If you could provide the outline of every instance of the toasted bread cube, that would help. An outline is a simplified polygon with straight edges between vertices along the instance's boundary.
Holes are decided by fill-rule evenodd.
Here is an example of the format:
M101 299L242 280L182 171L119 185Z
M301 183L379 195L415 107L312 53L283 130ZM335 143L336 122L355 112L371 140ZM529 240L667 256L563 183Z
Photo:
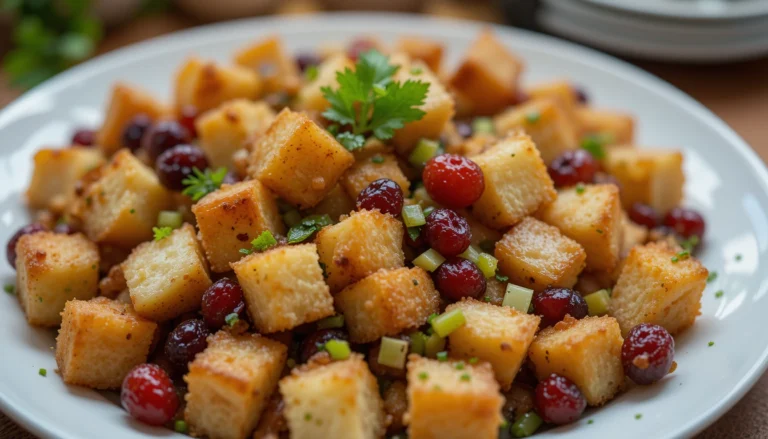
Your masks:
M394 336L406 329L420 326L425 324L430 314L439 312L440 297L428 273L419 267L405 268L390 270L381 270L346 288L334 297L336 306L344 316L351 341L355 343L366 343L374 341L384 336Z
M189 58L176 73L174 92L175 104L177 111L187 105L194 106L200 112L204 112L218 106L227 101L240 98L254 100L260 96L263 88L263 83L259 75L252 70L241 66L223 66L211 61L204 61L197 58Z
M152 229L156 224L159 212L170 207L172 201L169 191L163 187L153 170L144 164L124 148L114 155L110 163L104 166L100 177L88 187L82 197L84 201L83 222L84 229L89 238L97 242L130 248L153 237Z
M302 208L308 208L317 205L334 187L343 173L354 164L354 156L326 131L303 114L284 109L270 126L265 134L254 145L250 160L249 175L259 180L282 198Z
M242 287L249 312L256 328L263 333L272 333L291 329L302 324L314 321L334 314L333 300L328 287L325 283L315 244L304 244L274 248L262 253L254 253L231 265Z
M29 206L34 209L46 209L56 212L62 212L72 200L76 184L86 173L101 166L105 161L101 152L95 149L81 148L69 148L65 149L44 149L36 152L33 159L34 165L32 178L26 193Z
M492 254L495 243L501 239L503 235L497 230L489 228L473 217L469 211L463 210L459 210L458 213L465 218L470 228L471 234L471 244L484 251Z
M662 215L680 204L682 200L685 177L683 170L683 157L680 151L652 149L640 149L628 146L610 148L603 163L605 171L616 177L622 187L621 198L622 204L627 210L635 203L642 203L650 205Z
M256 334L234 335L226 331L220 331L208 338L208 346L202 353L198 354L189 366L189 373L183 377L188 387L184 417L194 434L212 439L245 439L256 426L265 406L276 387L287 358L287 348L284 344Z
M617 282L613 290L609 314L617 319L625 336L633 327L641 323L650 323L662 326L674 335L690 327L700 313L701 299L708 275L708 270L695 258L678 256L678 249L672 248L664 243L660 242L633 247L624 263Z
M236 64L256 71L263 80L265 93L286 92L290 95L296 94L301 82L297 65L293 58L286 53L281 40L278 36L270 36L237 52L234 59Z
M122 265L124 274L132 302L138 314L155 321L164 321L199 308L203 293L212 283L208 273L208 265L196 237L195 228L186 223L182 228L173 231L169 237L144 243L136 247L128 258Z
M313 214L322 215L327 214L334 221L338 221L342 215L348 215L351 211L355 210L355 203L342 186L341 184L337 184L325 198L318 204L309 211Z
M467 321L464 325L449 334L449 353L452 357L468 359L474 357L490 363L493 368L496 379L504 390L508 390L525 359L539 325L540 317L520 312L512 308L470 299L451 304L446 308L446 312L459 308Z
M58 326L61 322L61 313L66 302L73 299L87 300L96 296L98 291L99 271L99 255L97 246L81 234L70 235L47 232L40 232L33 234L23 235L16 244L16 281L18 298L30 324L42 326Z
M122 137L126 124L134 117L140 114L146 114L151 120L156 120L169 113L169 109L162 103L155 99L155 97L144 91L132 86L122 83L117 83L113 87L103 124L97 134L95 143L105 156L109 156L124 147L122 143Z
M407 364L408 398L408 411L405 416L410 439L435 439L496 438L502 421L501 410L504 402L490 364L484 362L476 365L466 365L461 369L457 369L454 362L441 362L411 355Z
M485 182L485 189L480 199L475 203L473 211L476 217L488 227L500 229L512 226L537 210L540 206L551 202L556 198L557 192L538 151L529 136L520 134L515 134L501 141L491 148L473 159L483 171Z
M421 37L411 36L407 36L399 39L395 44L394 51L404 53L414 60L419 60L426 64L432 72L439 73L440 71L444 48L442 43L425 39Z
M499 112L517 101L518 79L523 70L523 62L509 51L494 35L489 29L482 32L467 50L464 60L450 79L449 83L451 87L460 97L463 104L467 105L470 113L481 115L491 115Z
M341 183L349 196L354 199L371 183L376 180L384 178L392 180L398 184L406 196L409 192L410 182L399 167L397 158L392 154L370 154L370 155L357 160L353 166L348 169L341 179Z
M620 252L620 256L622 259L627 257L631 249L636 246L644 244L648 239L649 235L649 231L647 227L636 224L629 219L626 212L622 211L622 242Z
M530 347L529 357L533 364L538 379L544 379L554 373L566 377L575 383L584 395L589 405L594 406L602 405L614 397L624 387L624 374L621 358L621 351L623 340L618 322L612 317L607 316L597 317L588 317L578 320L567 315L564 320L539 332Z
M327 364L301 367L293 370L292 374L283 378L278 385L285 401L285 416L292 439L339 438L352 439L376 439L383 437L385 430L383 404L376 379L360 354L352 354L348 359Z
M614 145L631 144L634 140L634 120L631 115L613 110L604 110L581 106L576 108L575 113L577 121L580 127L581 135L601 135L607 139L609 145Z
M229 264L237 261L243 256L240 249L251 249L251 241L259 236L263 231L268 230L274 234L284 234L285 230L275 198L268 189L257 180L248 180L231 185L226 185L202 198L192 207L200 232L200 238L212 271L217 272L226 272L231 269Z
M402 247L404 232L402 223L390 215L380 213L378 210L372 211L363 210L352 214L337 224L323 228L317 235L315 240L320 257L320 262L325 265L327 276L326 281L330 287L331 292L335 293L352 284L381 269L392 269L404 266L404 255Z
M338 53L325 60L317 67L318 71L317 77L314 80L303 85L298 94L297 101L297 107L303 110L311 110L321 112L327 109L330 105L322 93L321 88L325 87L338 88L338 83L336 78L337 72L341 72L348 68L353 69L355 64L347 57L345 53Z
M530 135L543 160L547 165L565 151L578 148L578 139L572 122L560 103L556 100L551 98L531 100L523 105L512 108L496 116L494 122L497 132L503 134L512 131L521 129Z
M620 248L622 227L621 216L621 209L618 187L612 184L599 184L567 188L559 191L557 199L545 207L536 215L543 221L558 228L566 236L579 243L586 252L586 269L596 271L610 271L617 265Z
M384 410L388 421L387 433L394 434L401 432L405 427L402 419L407 411L407 386L405 381L398 380L393 382L382 394Z
M566 287L570 288L576 283L578 276L585 267L586 254L583 248L575 241L565 236L555 227L528 216L508 231L496 245L494 255L499 260L498 264L500 272L509 277L511 283L535 290L540 290L548 286Z
M577 98L577 94L571 82L567 80L556 80L543 83L538 83L533 86L526 88L525 92L530 98L535 100L544 98L555 99L560 105L565 112L567 119L572 123L576 123L576 110L578 103ZM574 127L577 132L579 127Z
M65 383L100 389L116 389L120 387L125 377L133 367L147 361L147 357L157 330L157 324L137 315L130 305L102 297L98 297L88 301L72 300L67 302L62 313L62 324L56 340L56 360L60 375Z
M209 160L212 168L224 167L234 169L233 155L251 139L264 133L275 117L275 112L266 102L254 102L244 99L237 99L224 103L220 106L203 114L196 120L195 125L198 134L199 144Z

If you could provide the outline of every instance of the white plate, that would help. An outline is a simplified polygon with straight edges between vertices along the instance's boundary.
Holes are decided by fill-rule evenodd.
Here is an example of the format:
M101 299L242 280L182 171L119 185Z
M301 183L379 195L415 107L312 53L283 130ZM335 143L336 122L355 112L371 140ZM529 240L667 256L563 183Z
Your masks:
M761 161L735 133L700 104L668 84L632 66L591 50L546 36L496 26L497 35L527 62L526 82L566 77L587 89L598 107L630 109L639 120L639 144L684 148L686 159L688 204L704 212L708 222L704 263L721 275L704 293L702 314L694 327L676 339L678 370L658 385L634 390L619 397L600 410L591 411L578 423L549 431L541 438L611 437L634 438L678 437L695 433L714 421L736 402L764 371L768 354L768 340L764 335L768 286L762 274L768 272L768 174ZM257 19L218 24L177 33L110 53L70 70L30 92L0 112L0 221L3 225L0 237L2 243L28 219L19 196L30 178L31 154L41 146L66 144L74 127L98 125L110 86L119 79L139 84L163 96L170 96L171 76L184 58L193 53L225 62L244 43L271 33L281 33L291 50L312 48L322 41L344 41L363 33L380 35L388 41L400 34L416 34L443 41L449 49L449 58L454 61L484 25L468 22L399 15L342 14L311 17ZM12 417L40 436L73 439L122 439L140 437L142 432L152 436L168 436L174 433L139 425L101 394L84 388L65 386L53 372L56 367L53 356L54 332L28 327L14 296L0 295L0 407ZM0 281L12 281L13 273L4 261L0 263ZM37 375L40 367L50 370L47 379ZM714 299L715 290L724 289L725 297Z
M716 21L746 19L762 15L768 15L768 3L764 0L633 0L583 0L583 1L622 11L683 20L707 20Z

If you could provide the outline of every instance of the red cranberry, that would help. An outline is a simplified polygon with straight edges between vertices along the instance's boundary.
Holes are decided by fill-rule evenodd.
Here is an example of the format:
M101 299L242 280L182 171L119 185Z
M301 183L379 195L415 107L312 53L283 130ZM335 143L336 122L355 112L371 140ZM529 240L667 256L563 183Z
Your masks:
M360 55L371 50L376 49L375 42L369 39L365 38L358 38L351 42L347 49L347 56L354 61L356 61Z
M199 115L198 109L193 105L186 105L181 108L178 121L189 133L192 138L197 138L197 133L195 123L196 119Z
M473 133L473 129L471 123L468 121L456 121L455 126L457 133L463 138L467 138L471 137Z
M78 232L75 228L75 227L68 223L64 222L58 222L54 227L53 232L59 234L65 234L70 235L74 234Z
M95 142L96 133L94 130L84 129L78 129L73 135L71 142L73 145L80 146L93 146Z
M445 257L450 257L458 255L466 250L471 245L471 231L468 222L461 216L452 210L440 208L433 211L426 219L426 223L424 227L424 233L427 244Z
M211 328L216 329L223 327L226 323L226 317L233 313L242 314L245 308L244 297L242 289L238 282L227 278L222 278L209 287L202 296L202 314L206 324Z
M628 211L629 218L635 223L646 227L652 229L658 226L658 214L654 208L646 204L635 202Z
M587 404L586 399L577 386L569 379L556 374L552 374L547 378L539 382L535 391L534 403L536 410L545 422L558 425L568 424L577 420L581 415L585 409Z
M312 52L304 52L296 56L296 64L299 69L302 73L305 72L308 67L320 65L321 61L320 57L316 53Z
M161 183L171 190L180 191L184 189L183 180L192 174L194 168L201 170L207 169L209 163L204 153L199 147L184 144L177 145L163 152L156 160L156 172Z
M190 319L181 323L169 334L165 344L164 351L170 362L179 370L186 370L189 362L193 361L196 355L204 350L207 346L207 339L209 332L203 321L198 319Z
M625 374L633 381L638 384L645 385L654 383L660 380L670 371L674 358L674 340L667 330L659 325L649 324L640 324L631 329L622 346L622 362Z
M583 87L577 86L573 85L575 86L572 86L574 94L578 103L585 105L589 103L589 97Z
M150 425L161 426L173 419L179 406L179 398L167 373L159 365L145 363L134 367L123 380L121 394L121 404L131 416L140 421Z
M142 139L144 135L152 125L152 119L147 114L141 113L135 116L126 124L122 133L122 137L121 139L123 146L128 148L132 151L136 151L141 147Z
M383 178L374 181L367 186L357 197L356 204L358 210L372 210L377 209L383 213L397 216L401 213L404 202L403 192L399 185L390 179Z
M302 363L305 363L318 352L323 349L325 343L331 340L339 340L348 341L349 338L346 332L340 329L335 329L331 328L318 330L307 336L301 343L299 353L299 358Z
M548 167L548 172L556 187L563 187L572 186L581 183L591 183L599 169L599 164L590 153L582 149L567 150L553 160Z
M557 287L548 287L542 291L534 294L532 302L535 314L541 316L541 327L551 326L562 320L567 314L576 319L582 319L588 315L588 305L581 295L572 289Z
M423 183L428 193L436 202L447 207L455 209L467 207L476 202L482 194L485 186L483 173L479 166L468 158L453 154L443 154L430 159L427 163L423 172Z
M696 211L692 209L683 207L676 207L668 212L664 219L664 225L673 229L676 233L684 238L689 238L693 236L703 238L705 230L705 222L702 216Z
M16 266L16 246L21 236L40 232L47 231L47 228L41 224L37 223L32 223L20 228L10 239L7 244L7 249L6 247L8 262L15 270Z
M145 134L142 139L142 146L153 161L165 151L177 145L190 143L192 139L190 133L178 121L161 121L152 126Z
M457 301L464 297L470 297L477 298L484 294L486 289L487 283L486 279L481 270L471 261L458 257L454 257L449 259L439 266L434 274L435 284L438 291L447 299Z

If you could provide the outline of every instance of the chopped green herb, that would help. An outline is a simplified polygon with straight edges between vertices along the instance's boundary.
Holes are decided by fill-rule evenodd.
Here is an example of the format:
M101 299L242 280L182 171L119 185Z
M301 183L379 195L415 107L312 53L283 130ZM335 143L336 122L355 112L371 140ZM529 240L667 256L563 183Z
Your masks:
M495 134L495 127L492 119L487 117L477 117L472 122L472 129L473 133L478 134Z
M707 278L707 283L711 283L717 279L718 275L719 274L715 271L711 271L713 272L710 272Z
M532 110L534 111L530 111L525 115L526 121L530 124L534 124L540 120L541 116L540 112L536 110Z
M228 326L232 327L239 322L239 314L234 312L229 314L225 317L225 321Z
M464 370L465 368L465 363L461 361L454 363L454 368L457 370Z
M593 419L589 419L587 422L587 424L589 424L590 425L594 423L594 420Z
M700 240L699 236L694 235L689 238L685 240L683 240L680 244L683 249L690 253L692 253L697 245L699 244Z
M422 72L423 74L423 69L419 67L414 67L410 69L410 73L414 75L420 75Z
M578 194L582 194L585 192L586 188L583 183L578 183L575 188L576 193Z
M424 213L425 217L427 217L436 209L432 206L427 206L429 207L424 208Z
M209 169L202 171L197 168L193 168L193 175L189 176L181 182L186 188L181 192L185 195L188 196L194 201L198 201L206 195L220 188L228 171L226 167L222 167L213 172Z
M642 414L641 413L637 413L636 415L635 413L635 419L638 420L642 418Z
M44 368L40 368L38 372L40 376L45 377L47 376L47 370Z
M432 328L438 336L445 337L457 329L463 326L466 322L465 317L461 309L457 308L444 313L432 320L431 325Z
M491 297L486 295L487 296L484 296L483 300L486 302L491 302Z
M347 341L343 340L332 339L325 343L325 349L330 355L332 359L338 361L345 360L349 357L351 353L351 349Z
M188 433L188 424L183 420L176 420L174 423L174 431L180 433L184 434Z
M318 321L317 322L317 329L338 328L343 328L345 320L343 315L339 314L334 316L327 317Z
M277 245L277 241L269 230L264 230L258 237L251 241L252 246L254 250L259 251L263 251Z
M305 241L322 228L331 224L332 222L329 215L325 214L326 215L311 215L301 220L301 223L290 228L287 235L288 243L291 244Z
M478 357L472 357L467 361L470 362L468 363L473 365L478 363L479 359Z
M722 290L718 290L715 294L715 298L720 298L724 295L724 291Z
M305 413L304 418L306 421L310 421L312 418L312 417L311 413Z
M441 351L436 354L436 357L438 361L443 362L447 361L448 357L448 355L446 351Z
M376 164L380 164L384 163L385 159L380 155L376 155L371 158L371 162L375 163Z
M169 227L153 227L152 229L154 236L154 241L159 241L170 236L173 230Z
M135 214L136 210L135 212L135 209L130 209L130 214Z
M307 81L311 82L317 79L319 72L319 68L315 65L311 65L306 68L305 73L305 77Z
M500 428L503 429L507 429L509 427L509 423L508 420L504 419L503 420L501 424L500 423Z
M426 340L425 344L424 355L429 358L436 358L438 353L444 351L446 344L446 340L438 335L433 333L432 332Z
M711 347L715 344L714 341L709 341L708 344L709 347Z
M740 254L736 254L735 256L735 260L737 261L741 261L742 259L742 255Z
M671 258L672 263L676 263L682 260L688 259L690 257L690 253L688 251L684 250L683 250Z
M510 157L511 156L513 158L517 155L515 153L511 153Z
M471 377L469 373L463 373L460 377L461 381L467 381L467 382L471 380Z
M251 249L241 248L239 251L241 254L248 255L252 254L252 250Z
M15 286L12 284L5 284L4 287L4 291L9 294L14 294L15 292Z
M509 277L504 275L496 274L495 276L498 281L501 282L507 282L509 281Z
M428 379L428 373L424 371L423 371L419 373L418 376L419 379L424 380Z
M584 137L581 142L581 148L586 150L594 157L599 160L604 159L606 154L605 147L608 144L613 143L613 135L605 133L607 134L591 134Z

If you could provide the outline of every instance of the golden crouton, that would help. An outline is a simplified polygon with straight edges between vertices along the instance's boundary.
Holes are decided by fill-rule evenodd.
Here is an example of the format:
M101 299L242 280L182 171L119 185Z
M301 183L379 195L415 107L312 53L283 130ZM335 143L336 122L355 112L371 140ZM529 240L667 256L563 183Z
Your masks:
M99 281L99 295L111 299L115 299L122 293L128 289L124 274L122 270L122 265L118 264L110 268L107 275Z
M619 278L613 290L609 313L617 319L625 336L635 326L641 323L650 323L662 326L674 335L679 333L693 324L700 311L702 293L706 286L708 271L697 259L682 254L663 243L650 243L643 246L634 247L625 261Z
M624 387L624 373L621 361L621 350L623 341L618 323L613 317L587 317L578 321L567 315L564 320L539 332L530 347L529 355L539 380L544 379L554 373L566 377L575 383L584 395L589 405L594 406L602 405L614 397Z
M498 142L499 138L494 134L479 132L466 139L462 139L462 142L457 144L450 148L446 148L447 153L463 155L471 158L484 152Z
M303 244L276 248L260 253L254 253L231 265L243 289L247 307L256 328L263 333L272 333L291 329L302 324L314 321L334 314L333 301L328 288L323 279L323 271L319 264L316 244Z
M146 362L157 328L157 324L138 316L129 305L101 297L89 301L73 300L67 302L62 313L62 323L56 342L56 360L59 372L65 383L100 389L115 389L120 387L125 377L134 366Z
M482 299L485 302L493 304L499 306L501 306L506 293L507 282L502 282L494 277L487 279L487 284L485 293Z
M208 346L189 366L189 373L183 378L188 387L184 417L189 424L191 432L197 436L205 436L211 439L244 439L253 431L270 396L275 389L287 357L287 348L283 344L257 334L233 335L226 331L220 331L208 338Z
M169 320L186 312L194 311L200 307L202 295L212 283L208 273L208 265L196 237L195 228L186 223L182 228L173 231L170 236L154 241L144 243L136 247L122 266L132 302L137 313L142 316L157 321Z
M538 83L530 87L526 88L525 92L530 98L535 100L544 98L555 99L565 113L567 119L570 123L575 124L576 120L577 95L570 81L564 80L556 80L542 83ZM574 127L578 132L578 127Z
M200 112L204 112L218 106L227 101L240 98L254 100L260 96L263 88L263 83L259 75L252 70L241 66L223 66L210 61L204 61L197 58L189 58L177 72L174 89L175 104L177 111L187 105L193 106Z
M540 317L520 312L510 307L494 305L490 303L469 299L451 304L446 308L446 312L456 309L461 309L467 323L449 334L449 354L453 357L467 359L475 357L482 361L488 361L493 368L496 379L503 389L509 389L526 356L530 345L539 326Z
M470 212L465 210L459 210L458 213L465 218L470 227L471 235L471 244L488 253L493 253L493 249L496 242L502 238L502 234L498 231L490 228L482 224L481 222L474 218Z
M66 302L73 299L89 299L97 296L99 271L99 256L97 246L80 234L71 235L40 232L33 234L23 235L16 244L16 281L18 298L30 324L42 326L58 326L61 322L61 313Z
M355 209L355 202L347 193L341 185L342 184L337 184L320 203L313 207L310 211L311 214L322 215L327 215L334 221L338 221L342 215L347 215Z
M387 433L394 434L401 432L404 428L403 417L407 411L407 387L405 382L397 380L390 385L383 392L383 406L388 422Z
M400 37L395 44L394 51L404 53L414 60L419 60L426 64L431 71L436 73L440 73L441 64L443 55L444 47L442 43L425 39L420 37L410 36Z
M333 362L326 365L295 368L291 375L284 377L278 385L285 401L285 415L292 439L340 438L349 439L377 439L383 436L385 431L383 405L379 392L377 381L360 354L352 354L347 360Z
M249 180L231 185L225 185L199 200L192 208L197 221L203 248L214 272L226 272L231 269L229 264L237 261L243 256L240 249L251 249L251 241L259 236L263 231L268 230L274 234L284 234L285 230L275 199L271 192L257 180Z
M303 85L298 94L297 99L297 108L304 110L311 110L321 112L327 109L330 105L322 93L321 88L326 87L330 87L334 89L338 88L337 77L337 72L341 72L348 68L353 69L355 64L347 57L345 53L339 53L330 57L317 66L317 77L313 80Z
M297 65L293 58L286 53L281 40L278 36L270 36L237 52L234 59L235 64L248 68L257 72L263 80L265 93L285 92L290 95L296 94L301 82Z
M85 148L69 148L60 150L48 149L38 150L34 156L34 166L32 178L26 193L29 206L34 209L46 209L56 212L62 212L72 200L76 184L87 172L99 167L105 162L104 158L100 150Z
M397 158L392 154L370 154L357 160L353 166L348 169L341 179L341 184L352 199L356 199L360 192L374 181L382 178L386 178L394 181L401 187L403 194L408 196L410 183L408 179L403 173L398 164Z
M633 143L634 139L634 120L632 116L628 114L613 110L605 110L582 106L576 108L575 112L577 121L580 127L581 136L594 135L599 135L610 145L620 145Z
M169 113L169 109L152 95L135 87L122 83L118 83L113 86L103 123L96 136L95 143L105 156L109 156L124 147L122 137L126 124L134 117L140 114L144 114L152 120L156 120Z
M644 244L648 240L649 232L648 228L644 226L636 224L629 219L626 212L622 211L622 240L620 252L620 258L626 258L631 250L635 246Z

